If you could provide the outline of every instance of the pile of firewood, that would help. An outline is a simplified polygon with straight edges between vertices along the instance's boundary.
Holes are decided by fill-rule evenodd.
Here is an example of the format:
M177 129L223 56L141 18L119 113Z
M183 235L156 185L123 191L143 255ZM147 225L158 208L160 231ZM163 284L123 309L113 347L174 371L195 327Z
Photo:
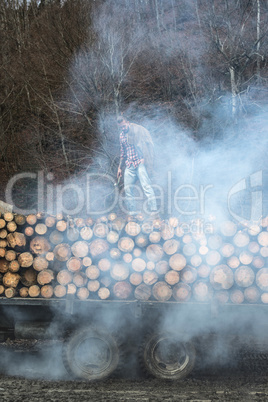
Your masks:
M268 266L266 269L266 259L268 255L268 217L255 224L239 226L231 221L224 221L214 233L206 234L198 230L192 233L186 231L175 216L163 222L159 219L147 220L141 215L137 216L135 221L126 221L112 213L94 221L90 218L65 218L61 215L53 216L40 213L25 216L8 212L0 216L0 295L8 298L17 296L26 297L63 298L69 293L82 300L90 298L105 299L129 299L185 302L191 300L201 302L213 300L223 303L254 303L259 302L268 303Z

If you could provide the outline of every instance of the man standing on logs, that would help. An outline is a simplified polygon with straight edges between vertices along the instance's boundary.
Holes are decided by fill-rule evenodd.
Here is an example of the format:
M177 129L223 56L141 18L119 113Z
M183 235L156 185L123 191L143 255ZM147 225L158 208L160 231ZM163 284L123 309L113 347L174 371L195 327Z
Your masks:
M125 159L124 185L129 215L133 216L137 212L133 192L133 186L137 177L148 200L149 211L151 212L151 216L157 217L157 207L155 194L153 189L151 183L148 173L152 171L153 159L153 143L149 131L142 126L132 123L121 116L116 120L120 131L120 161L117 174L118 180L122 175L122 164Z

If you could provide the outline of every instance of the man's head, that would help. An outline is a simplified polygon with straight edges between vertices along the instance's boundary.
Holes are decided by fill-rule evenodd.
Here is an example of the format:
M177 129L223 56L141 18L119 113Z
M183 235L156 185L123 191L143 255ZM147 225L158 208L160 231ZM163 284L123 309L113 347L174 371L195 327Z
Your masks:
M129 130L130 123L125 118L120 116L121 117L117 118L117 123L119 128L122 132L127 133Z

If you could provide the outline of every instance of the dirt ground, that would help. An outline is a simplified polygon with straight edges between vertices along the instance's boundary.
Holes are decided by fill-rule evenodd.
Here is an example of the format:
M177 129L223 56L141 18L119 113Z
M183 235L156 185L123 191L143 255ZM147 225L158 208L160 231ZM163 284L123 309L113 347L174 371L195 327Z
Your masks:
M142 372L138 370L136 366L127 362L122 375L104 381L91 383L84 381L72 380L65 371L61 361L61 350L60 345L42 345L37 348L33 345L29 348L22 347L12 348L8 345L2 344L0 350L1 361L0 374L0 402L49 401L57 402L70 401L86 401L95 402L99 401L120 402L126 401L157 402L190 401L194 402L223 401L268 401L267 364L267 355L248 355L234 367L231 363L225 362L224 366L216 363L211 367L195 369L188 378L178 382L161 381L153 378L146 378Z

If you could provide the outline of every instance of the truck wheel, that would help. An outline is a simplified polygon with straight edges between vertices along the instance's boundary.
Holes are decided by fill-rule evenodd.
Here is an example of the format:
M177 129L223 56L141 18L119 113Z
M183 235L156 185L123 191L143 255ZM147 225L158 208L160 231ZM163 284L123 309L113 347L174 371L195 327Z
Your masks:
M193 369L195 362L196 353L195 348L192 342L186 342L180 339L179 335L170 333L160 333L148 336L141 348L142 364L145 370L150 374L160 379L179 380L187 376Z
M73 332L66 341L63 348L63 360L66 370L73 376L89 380L89 381L103 379L111 375L117 367L119 360L119 349L115 338L104 329L87 327Z

